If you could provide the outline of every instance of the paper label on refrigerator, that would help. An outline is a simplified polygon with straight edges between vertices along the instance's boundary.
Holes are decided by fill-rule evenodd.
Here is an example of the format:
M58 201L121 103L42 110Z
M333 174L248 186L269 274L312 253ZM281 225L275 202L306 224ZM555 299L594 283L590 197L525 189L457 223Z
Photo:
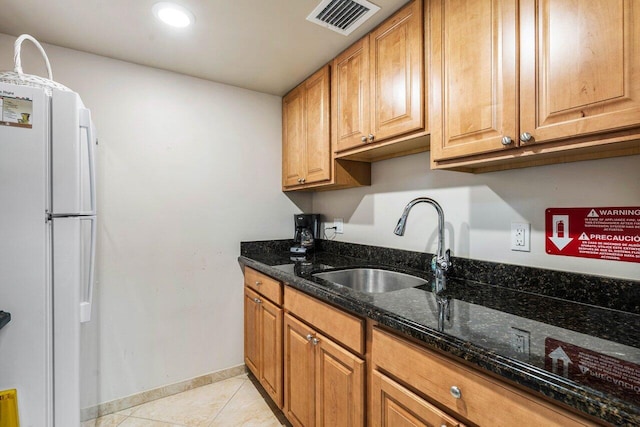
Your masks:
M18 97L0 96L0 125L27 128L32 128L33 100L25 97Z

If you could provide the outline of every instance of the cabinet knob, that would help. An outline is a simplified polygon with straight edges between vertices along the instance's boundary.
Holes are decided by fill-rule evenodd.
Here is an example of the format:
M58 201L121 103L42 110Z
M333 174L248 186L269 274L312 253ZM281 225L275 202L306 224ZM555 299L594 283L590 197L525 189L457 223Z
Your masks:
M305 183L306 179L305 178L301 178L301 183Z
M258 304L260 304L263 302L258 298L254 298L254 302Z
M369 142L373 142L374 138L374 135L373 134L369 134L368 136L368 140Z
M317 345L319 343L319 339L314 337L311 341L313 345Z
M501 141L504 146L512 145L513 141L510 136L504 136Z
M262 282L261 281L257 281L256 280L255 285L258 286L262 285Z
M361 135L361 141L364 143L368 142L367 141L367 137L363 135L362 137Z
M307 341L311 341L313 338L314 337L310 334L309 333L306 337Z
M451 386L450 391L450 393L454 398L459 399L461 398L461 390L456 386Z
M524 143L530 142L533 139L531 134L527 132L523 132L520 136L520 140Z
M299 183L303 182L302 181L302 178L298 178L297 181Z

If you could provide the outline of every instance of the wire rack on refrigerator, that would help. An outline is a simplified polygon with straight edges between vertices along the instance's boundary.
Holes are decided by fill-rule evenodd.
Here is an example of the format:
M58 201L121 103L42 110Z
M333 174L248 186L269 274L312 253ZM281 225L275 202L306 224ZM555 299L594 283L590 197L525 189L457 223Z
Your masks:
M21 86L29 86L44 89L47 94L51 95L53 89L65 91L71 91L69 88L53 80L52 72L49 60L43 48L35 38L27 34L23 34L17 38L14 44L14 71L8 71L0 72L0 82L4 83L8 83ZM23 40L28 40L35 44L42 55L44 59L48 74L48 78L23 73L21 62L21 49Z

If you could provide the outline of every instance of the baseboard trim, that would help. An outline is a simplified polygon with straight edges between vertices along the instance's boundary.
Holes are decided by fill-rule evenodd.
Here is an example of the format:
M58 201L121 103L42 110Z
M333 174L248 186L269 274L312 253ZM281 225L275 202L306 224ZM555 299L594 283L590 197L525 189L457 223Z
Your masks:
M248 372L245 364L240 365L207 374L172 384L167 385L138 393L122 398L99 404L95 406L83 409L81 415L82 421L93 419L130 408L145 403L179 393L192 389L217 382Z

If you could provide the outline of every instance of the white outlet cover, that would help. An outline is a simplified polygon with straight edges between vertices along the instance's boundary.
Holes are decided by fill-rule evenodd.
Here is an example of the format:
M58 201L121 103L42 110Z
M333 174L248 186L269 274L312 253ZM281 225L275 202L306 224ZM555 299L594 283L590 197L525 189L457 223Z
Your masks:
M344 227L343 229L344 223L344 222L342 218L334 218L334 225L336 234L343 234L344 232Z
M511 233L510 237L511 243L511 250L514 251L530 252L530 240L531 232L530 223L522 222L511 222Z

